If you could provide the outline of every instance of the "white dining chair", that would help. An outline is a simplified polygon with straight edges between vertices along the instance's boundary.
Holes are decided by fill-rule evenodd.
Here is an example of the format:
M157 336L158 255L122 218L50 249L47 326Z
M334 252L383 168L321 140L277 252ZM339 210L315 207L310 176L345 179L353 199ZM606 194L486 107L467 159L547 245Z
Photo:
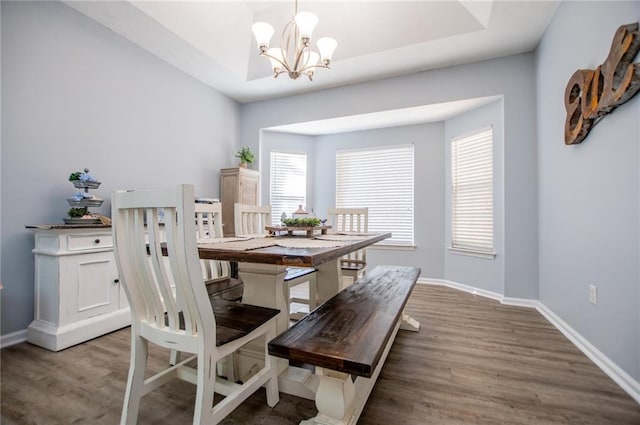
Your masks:
M203 274L209 295L219 297L231 301L240 301L242 298L243 288L243 284L241 280L231 276L231 266L228 261L208 260L200 260ZM196 232L198 243L205 243L209 240L223 238L222 215L222 203L216 203L208 204L204 203L195 203L196 228Z
M309 312L316 308L317 304L316 275L316 269L312 268L294 267L288 267L284 279L290 305L294 303L307 305ZM234 208L235 228L236 236L264 236L268 233L264 227L271 226L271 206L259 206L236 203ZM292 296L292 288L306 283L308 283L308 297L306 298ZM298 320L306 314L305 312L298 311L290 313L290 319L294 320Z
M181 185L174 189L153 191L114 191L112 198L112 228L115 258L132 313L130 366L120 424L136 424L141 397L177 377L197 385L196 391L193 424L217 424L242 402L262 386L266 386L267 404L272 407L279 402L276 363L267 353L267 343L276 335L276 317L278 310L254 306L208 297L199 261L196 239L194 188L189 185ZM216 376L216 362L252 341L259 343L264 354L264 367L241 384L227 381ZM189 358L145 378L149 343L191 354ZM164 208L164 231L161 237L158 219L158 208ZM214 392L226 396L214 405ZM190 366L195 362L196 368Z
M362 208L328 208L327 218L332 227L332 232L343 232L368 233L368 207ZM367 264L366 257L366 248L351 253L344 256L340 259L340 267L343 276L351 277L352 283L365 273Z

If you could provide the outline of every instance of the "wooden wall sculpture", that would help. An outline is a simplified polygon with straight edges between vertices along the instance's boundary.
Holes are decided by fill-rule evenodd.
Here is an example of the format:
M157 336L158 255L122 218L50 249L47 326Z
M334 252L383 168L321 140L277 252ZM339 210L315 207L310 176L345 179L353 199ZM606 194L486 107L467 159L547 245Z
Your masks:
M604 63L594 70L586 69L581 69L575 72L570 79L565 90L564 100L567 113L565 124L565 145L580 144L587 136L590 130L607 114L630 99L640 91L640 63L632 63L640 48L640 39L638 22L619 27L615 34L609 54Z

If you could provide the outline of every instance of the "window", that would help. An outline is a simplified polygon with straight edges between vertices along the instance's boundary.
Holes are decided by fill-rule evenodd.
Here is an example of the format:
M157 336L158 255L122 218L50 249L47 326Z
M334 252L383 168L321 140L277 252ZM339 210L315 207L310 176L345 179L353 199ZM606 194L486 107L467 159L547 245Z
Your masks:
M489 128L464 137L454 138L451 142L451 175L452 187L451 198L452 202L451 209L452 234L451 249L480 254L494 255L494 237L493 176L493 130Z
M289 217L292 213L297 210L300 204L306 207L306 189L307 155L303 154L272 151L270 159L270 204L272 208L272 225L276 225L280 224L282 212L286 212Z
M368 207L368 231L373 232L392 232L392 237L382 243L388 245L414 246L414 148L413 144L363 149L338 151L336 155L336 207L345 208Z

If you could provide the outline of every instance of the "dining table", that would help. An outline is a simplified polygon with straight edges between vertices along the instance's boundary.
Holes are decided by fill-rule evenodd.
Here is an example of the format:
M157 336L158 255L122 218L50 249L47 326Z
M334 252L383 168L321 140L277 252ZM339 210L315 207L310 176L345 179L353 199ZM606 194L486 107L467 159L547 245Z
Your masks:
M369 233L343 232L337 233L318 234L312 237L283 235L279 236L264 236L211 239L198 241L199 258L204 259L238 262L238 274L244 283L243 303L268 307L280 310L277 319L277 333L280 334L289 328L289 303L284 278L289 267L310 267L316 270L318 306L340 292L342 285L339 259L343 256L391 237L391 233ZM318 383L314 373L306 368L291 365L285 359L273 359L278 363L279 377L279 388L281 392L298 396L313 400ZM259 355L251 353L261 350L258 346L243 349L236 358L239 377L251 372Z

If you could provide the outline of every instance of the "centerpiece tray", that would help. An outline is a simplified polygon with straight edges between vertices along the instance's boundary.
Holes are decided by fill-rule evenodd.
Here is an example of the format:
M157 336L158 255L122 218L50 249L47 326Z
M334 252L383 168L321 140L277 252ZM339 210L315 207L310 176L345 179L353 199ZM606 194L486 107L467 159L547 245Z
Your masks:
M327 230L333 226L327 225L323 226L266 226L265 228L270 234L275 235L285 232L291 237L295 232L305 232L306 236L310 238L314 236L314 232L318 231L322 234L327 234Z

